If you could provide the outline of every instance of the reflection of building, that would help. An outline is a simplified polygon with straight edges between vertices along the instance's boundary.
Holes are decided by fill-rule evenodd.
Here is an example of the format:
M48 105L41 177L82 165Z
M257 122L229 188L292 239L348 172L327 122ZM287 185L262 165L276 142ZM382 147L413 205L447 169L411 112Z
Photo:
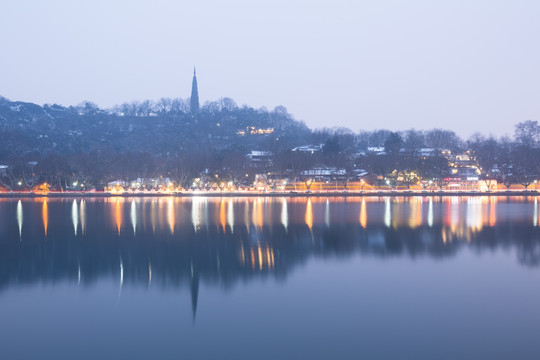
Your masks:
M198 267L194 266L195 265L191 264L190 288L190 289L192 309L193 321L195 321L196 314L198 301L199 289L199 276L200 278Z
M255 270L270 270L274 268L275 264L274 252L270 245L264 245L258 244L254 246L248 243L243 245L240 249L239 254L239 261L244 267L249 268Z

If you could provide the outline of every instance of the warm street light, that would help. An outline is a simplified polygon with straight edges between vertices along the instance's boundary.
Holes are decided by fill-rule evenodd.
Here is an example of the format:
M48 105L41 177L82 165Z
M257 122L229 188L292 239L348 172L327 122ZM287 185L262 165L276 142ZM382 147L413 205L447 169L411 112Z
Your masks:
M310 188L312 184L312 180L311 179L307 179L309 180L306 180L306 185L307 191L310 191Z

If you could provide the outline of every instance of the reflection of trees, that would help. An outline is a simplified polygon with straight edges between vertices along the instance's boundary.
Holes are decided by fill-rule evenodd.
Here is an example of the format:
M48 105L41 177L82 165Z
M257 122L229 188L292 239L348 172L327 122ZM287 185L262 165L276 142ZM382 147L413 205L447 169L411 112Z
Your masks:
M531 228L526 228L517 230L522 241L521 241L516 244L517 250L517 254L519 262L525 266L536 267L540 266L540 243L538 240L539 235L538 234L537 229Z
M289 225L287 232L282 225L266 225L261 228L235 227L234 233L215 227L204 228L197 232L191 228L176 232L174 239L165 234L140 231L134 237L132 232L118 236L117 232L94 226L88 227L86 236L75 236L68 222L62 237L49 236L46 240L38 234L20 241L15 227L2 232L0 247L0 287L5 288L12 285L67 280L78 281L80 272L80 283L89 284L101 278L119 278L120 261L124 271L124 283L142 283L166 287L187 285L198 288L198 280L227 287L233 286L236 282L270 276L285 278L293 268L304 263L309 257L336 258L350 257L359 253L380 258L405 257L416 258L425 256L439 258L454 256L460 248L469 246L479 252L492 251L497 248L517 248L519 262L526 266L538 266L540 262L540 236L534 227L528 225L502 224L492 228L487 227L473 234L469 245L463 241L444 242L442 238L442 225L432 227L424 226L414 229L404 227L392 228L368 225L365 230L359 224L315 225L311 230L305 225Z

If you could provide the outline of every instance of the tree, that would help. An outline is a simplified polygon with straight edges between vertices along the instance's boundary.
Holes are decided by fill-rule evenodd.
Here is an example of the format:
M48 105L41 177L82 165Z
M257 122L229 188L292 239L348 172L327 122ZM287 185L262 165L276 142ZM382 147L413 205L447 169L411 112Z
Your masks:
M448 160L442 156L438 155L439 156L429 157L421 160L418 165L418 172L419 176L427 182L428 185L430 180L435 183L442 189L443 180L448 174L449 167L448 164Z
M406 151L413 156L417 156L419 150L424 146L425 142L425 136L423 132L412 129L407 131L403 135L404 139L403 145Z
M528 147L532 147L537 145L540 139L540 126L537 121L528 120L523 122L518 123L515 127L515 140L524 146Z
M12 192L15 187L16 187L17 181L16 177L11 166L4 165L2 169L3 170L0 174L0 183L3 187L11 192Z
M538 161L535 157L532 150L528 146L522 145L518 145L513 149L512 154L512 176L517 182L525 187L525 189L535 180L537 175L535 163Z
M475 139L469 139L469 146L473 151L479 166L481 170L483 175L488 178L492 177L492 171L497 165L499 161L498 157L500 154L499 145L496 139L492 137L488 139L482 136L480 136Z
M436 149L438 151L445 149L455 150L461 147L461 139L453 131L440 129L436 129L428 130L425 135L426 146Z
M401 137L398 133L392 132L386 140L384 144L385 151L389 154L398 154L402 146L403 142L402 138Z
M391 175L393 171L397 168L399 159L397 155L393 154L381 155L369 154L366 159L366 167L370 174L370 179L371 184L378 186L380 191L380 187L385 184L385 179Z

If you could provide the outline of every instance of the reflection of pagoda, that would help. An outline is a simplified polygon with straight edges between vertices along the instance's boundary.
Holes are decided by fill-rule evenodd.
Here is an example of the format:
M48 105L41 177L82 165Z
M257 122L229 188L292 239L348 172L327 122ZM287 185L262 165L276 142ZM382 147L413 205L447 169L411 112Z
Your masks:
M193 318L193 322L195 322L197 307L198 300L199 286L199 272L198 267L193 265L192 261L191 266L190 286L191 296L192 310Z

